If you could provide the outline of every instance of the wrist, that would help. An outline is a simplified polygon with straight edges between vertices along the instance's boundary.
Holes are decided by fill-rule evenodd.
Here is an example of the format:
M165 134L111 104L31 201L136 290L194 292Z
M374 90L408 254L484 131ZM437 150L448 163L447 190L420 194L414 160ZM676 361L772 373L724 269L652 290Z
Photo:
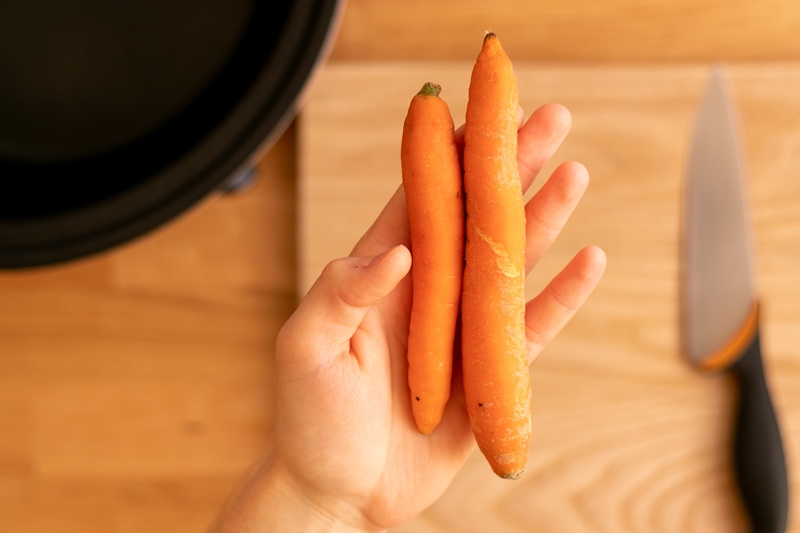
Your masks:
M263 472L265 483L269 488L270 493L292 508L292 521L282 523L290 529L276 529L276 531L318 532L345 533L373 533L381 530L359 527L353 525L363 521L363 517L351 507L329 495L315 494L298 484L289 471L278 461L269 461ZM280 510L281 519L289 517ZM306 529L298 529L299 524Z
M376 533L384 530L368 527L363 517L351 507L327 495L320 496L307 491L293 479L291 473L271 457L262 464L237 497L213 533L266 533L291 531L295 533Z

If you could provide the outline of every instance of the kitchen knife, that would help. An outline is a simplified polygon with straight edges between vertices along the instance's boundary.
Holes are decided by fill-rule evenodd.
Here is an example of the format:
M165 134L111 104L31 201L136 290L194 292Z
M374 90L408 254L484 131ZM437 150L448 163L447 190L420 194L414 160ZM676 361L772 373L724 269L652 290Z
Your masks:
M759 330L759 304L753 279L753 263L746 205L745 180L735 118L730 106L721 72L715 68L699 105L688 157L684 204L682 295L683 347L685 355L692 364L705 371L729 371L735 378L739 394L733 457L740 491L752 523L752 531L760 533L784 533L787 526L788 504L788 485L784 453L779 429L762 364Z

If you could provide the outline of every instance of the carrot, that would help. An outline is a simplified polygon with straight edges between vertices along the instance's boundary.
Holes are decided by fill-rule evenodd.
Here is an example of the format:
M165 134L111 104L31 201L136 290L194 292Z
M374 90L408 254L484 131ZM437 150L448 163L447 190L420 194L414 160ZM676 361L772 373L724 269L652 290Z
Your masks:
M431 433L440 421L450 394L453 353L460 302L464 255L464 222L461 172L452 118L447 104L439 97L440 86L427 82L420 91L412 98L404 125L401 146L401 166L410 228L412 261L412 305L410 317L407 355L408 363L408 382L411 393L412 411L418 430L425 434Z
M465 400L472 429L479 447L495 473L501 477L515 479L522 475L526 463L530 434L530 383L524 325L525 231L524 203L517 163L518 98L516 78L510 61L495 34L487 33L471 75L464 133L464 185L466 200L466 240L462 303L462 363Z

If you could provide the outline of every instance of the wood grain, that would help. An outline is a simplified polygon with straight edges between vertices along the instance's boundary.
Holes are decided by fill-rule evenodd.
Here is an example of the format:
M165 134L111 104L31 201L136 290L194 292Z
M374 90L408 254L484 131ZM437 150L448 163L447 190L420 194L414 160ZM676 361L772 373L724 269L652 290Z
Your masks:
M294 234L294 131L292 127L257 167L259 178L253 188L235 195L210 199L155 234L93 258L53 267L0 273L0 530L27 532L123 532L146 531L195 532L205 530L247 467L264 451L271 425L272 358L274 334L294 307L294 239L282 237Z
M792 0L653 0L644 2L637 0L591 1L563 0L556 2L509 0L491 1L465 0L383 2L372 0L349 0L341 31L332 56L333 61L398 60L473 60L479 49L474 43L485 30L499 34L508 53L519 60L574 62L600 61L635 62L792 60L800 58L800 39L796 38L800 22L800 11Z
M533 366L534 432L527 475L518 484L494 479L481 455L475 455L442 499L416 520L396 530L406 532L562 531L655 532L746 531L746 524L729 466L729 437L735 394L725 376L699 376L680 356L677 307L680 198L685 151L695 107L709 73L708 66L690 64L662 66L559 66L517 61L521 103L528 111L551 100L565 104L573 114L573 130L539 181L563 160L581 160L593 176L589 191L560 238L528 279L531 297L584 245L597 243L610 257L606 276L590 302ZM458 123L464 116L470 62L371 63L341 62L326 67L302 115L300 145L300 280L302 293L328 260L346 254L399 184L399 134L408 99L425 80L439 82ZM766 363L785 439L792 483L797 483L796 454L800 424L800 373L795 348L800 341L800 308L794 296L800 289L800 281L792 280L800 264L800 253L789 244L800 238L799 190L792 170L800 165L796 119L800 116L800 64L737 64L725 68L744 130L758 249L758 275L766 310L764 330ZM792 517L792 531L799 531L800 523Z

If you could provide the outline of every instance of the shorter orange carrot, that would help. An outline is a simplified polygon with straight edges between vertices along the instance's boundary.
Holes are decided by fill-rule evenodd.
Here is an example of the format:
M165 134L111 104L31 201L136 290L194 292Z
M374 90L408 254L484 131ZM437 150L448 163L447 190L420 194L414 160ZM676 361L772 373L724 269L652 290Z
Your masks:
M404 126L401 147L402 178L406 196L411 238L411 255L412 302L408 341L408 382L411 394L412 411L418 431L430 434L439 423L450 395L453 354L461 293L463 265L464 231L461 172L452 118L447 104L439 97L440 86L427 82L411 100Z

